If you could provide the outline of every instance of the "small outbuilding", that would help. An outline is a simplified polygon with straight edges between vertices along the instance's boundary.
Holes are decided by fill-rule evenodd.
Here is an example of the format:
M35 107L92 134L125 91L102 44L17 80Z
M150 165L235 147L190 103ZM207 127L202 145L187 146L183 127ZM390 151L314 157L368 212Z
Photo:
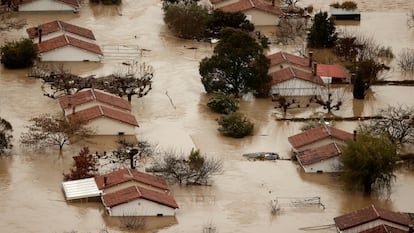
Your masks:
M177 208L179 208L175 198L167 194L155 191L148 189L135 185L116 191L102 195L102 202L110 216L174 216Z
M361 17L360 12L357 8L353 9L344 8L336 7L330 7L330 11L331 17L335 20L357 20L359 21Z
M347 81L346 75L344 73L342 69L339 65L329 64L315 64L316 68L316 75L320 77L324 82L325 83L346 83Z
M54 12L58 11L69 12L78 12L80 9L80 4L78 0L11 0L11 9L16 11L23 12Z
M85 199L87 200L91 198L96 198L101 196L102 192L103 191L99 190L94 178L85 178L87 179L82 179L63 182L62 185L63 190L66 200L81 200Z
M316 148L303 151L296 154L296 157L299 163L306 173L317 173L336 172L340 172L340 157L342 153L341 146L336 143L329 143L331 144L324 145Z

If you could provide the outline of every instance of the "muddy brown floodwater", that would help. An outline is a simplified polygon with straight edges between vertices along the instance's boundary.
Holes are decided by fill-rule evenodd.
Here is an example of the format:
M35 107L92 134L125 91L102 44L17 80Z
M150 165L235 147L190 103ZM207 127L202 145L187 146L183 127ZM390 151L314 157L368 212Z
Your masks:
M148 218L146 228L137 232L158 232L163 233L202 232L202 227L212 223L220 233L241 232L303 232L299 228L333 223L333 217L374 203L392 210L414 212L414 172L398 171L392 194L388 200L383 197L363 197L360 193L348 192L336 178L326 174L304 174L297 164L290 161L264 162L247 161L240 156L245 152L274 151L287 158L289 151L288 136L299 132L300 123L274 121L274 104L268 99L249 99L241 101L241 111L249 116L255 124L255 135L242 139L229 139L218 134L216 120L219 116L210 112L205 105L207 98L201 84L198 69L199 60L212 54L211 44L175 39L166 29L162 19L161 2L154 0L124 0L121 7L89 6L85 0L80 14L15 14L17 18L26 19L29 27L57 19L87 27L93 30L100 45L106 50L124 45L142 49L140 60L155 67L154 87L149 95L132 101L133 111L140 124L138 137L158 144L163 148L187 152L195 146L208 156L220 158L224 161L224 172L214 177L210 187L173 186L173 191L180 207L175 218ZM114 233L125 231L117 219L108 217L99 203L66 203L61 190L62 173L69 169L73 157L86 144L94 151L112 150L115 145L111 137L95 138L94 143L80 143L66 147L60 156L56 147L33 151L19 146L18 139L29 119L43 113L61 114L57 102L42 95L39 81L26 77L28 70L9 71L0 66L0 116L10 121L14 128L14 148L10 156L0 157L0 232L51 232L60 233L66 231L97 232L104 227ZM355 30L374 37L377 42L385 46L391 46L396 55L406 48L414 48L414 29L408 29L406 25L407 12L414 7L414 0L359 0L358 4L362 12L360 24L341 24L338 28L342 30ZM334 114L345 116L373 114L378 108L393 104L414 105L412 95L413 87L381 87L371 87L371 93L365 101L352 100L352 95L347 89L343 108ZM269 201L277 197L303 197L319 196L327 209L311 208L283 208L281 212L274 216L270 214ZM109 57L104 63L64 63L65 67L78 75L107 74L116 69L120 61ZM2 33L0 43L25 36L25 29ZM300 116L319 115L324 113L320 107L307 110L293 110L289 114ZM303 5L313 4L316 9L326 10L330 0L302 0ZM399 73L395 61L391 61L392 71L386 75L388 79L412 78ZM357 124L353 122L338 122L336 126L351 131ZM314 232L335 232L334 227ZM272 44L271 50L276 51L281 48Z

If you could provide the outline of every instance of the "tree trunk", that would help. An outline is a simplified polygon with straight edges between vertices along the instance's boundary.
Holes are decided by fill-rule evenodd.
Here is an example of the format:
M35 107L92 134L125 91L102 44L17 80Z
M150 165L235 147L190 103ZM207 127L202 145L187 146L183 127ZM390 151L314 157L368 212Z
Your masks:
M59 147L60 152L62 152L62 151L64 144L60 144Z
M128 101L130 104L132 99L132 94L129 94L127 95Z

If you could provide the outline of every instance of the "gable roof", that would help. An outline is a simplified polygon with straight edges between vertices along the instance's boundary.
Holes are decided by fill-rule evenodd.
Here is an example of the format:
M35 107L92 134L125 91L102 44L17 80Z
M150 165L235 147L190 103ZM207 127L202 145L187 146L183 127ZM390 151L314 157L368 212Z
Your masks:
M314 76L312 72L308 72L292 67L289 67L282 69L269 74L272 78L272 85L280 83L297 78L298 79L316 84L321 86L325 85L323 81L320 77L316 76Z
M92 31L86 28L81 27L71 24L59 20L55 20L55 21L50 22L34 27L29 28L26 30L28 34L30 39L33 39L38 37L38 29L42 29L42 35L47 35L58 31L69 32L95 41L95 37Z
M382 224L368 229L366 230L361 231L358 233L409 233L409 231L406 231L401 229L386 225Z
M103 55L103 54L99 46L95 44L66 35L62 35L57 37L56 37L40 42L42 43L37 43L37 45L39 53L43 53L67 46L71 46L79 48L99 55Z
M369 206L344 215L333 218L336 225L340 230L344 230L366 223L379 219L380 219L404 226L409 226L410 222L408 215L402 213L390 211L385 209L379 208L374 205Z
M170 190L165 180L159 177L127 168L121 169L107 174L95 177L96 184L100 190L111 187L130 181L135 181L149 185L157 188L162 189L167 191ZM104 185L104 177L106 177L107 181L106 185Z
M314 149L306 150L297 154L296 156L301 165L309 165L328 159L341 155L341 150L339 146L335 143L332 143L318 147Z
M92 120L101 117L106 117L126 123L137 127L139 126L137 121L136 120L135 116L129 113L118 110L113 109L105 106L99 105L98 105L67 115L68 120L71 121L79 121L83 122Z
M347 132L333 127L328 126L324 124L318 127L310 129L298 134L288 137L288 140L290 143L294 148L298 148L315 142L326 138L331 137L344 141L351 139L352 139L353 135L353 134Z
M67 95L59 98L59 103L62 109L67 109L74 106L78 106L86 103L95 101L97 102L104 103L111 106L130 111L131 107L128 101L112 94L97 90L93 89L87 89L71 95Z
M220 8L222 11L229 12L243 12L251 9L255 9L279 16L284 14L283 13L280 9L280 8L262 0L241 0L237 2L227 5L224 6Z
M113 192L102 195L103 204L107 207L112 207L126 203L141 198L154 202L173 208L179 208L174 197L171 196L164 193L158 192L141 187L137 186L132 186Z
M270 65L271 67L285 62L304 67L309 67L309 58L302 57L287 53L281 51L281 52L274 53L267 56L267 57L270 61Z
M346 77L340 66L336 65L326 64L317 64L317 69L316 73L318 76L322 76L336 78L345 79Z
M74 7L79 8L80 6L78 0L52 0L55 1L60 2ZM38 1L36 0L12 0L12 1L15 6L22 5Z

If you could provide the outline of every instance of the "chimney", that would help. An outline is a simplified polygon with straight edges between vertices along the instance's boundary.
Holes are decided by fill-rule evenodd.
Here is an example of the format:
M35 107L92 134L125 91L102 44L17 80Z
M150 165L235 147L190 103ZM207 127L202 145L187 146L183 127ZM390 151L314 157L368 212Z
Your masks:
M356 141L357 139L357 132L355 129L353 132L353 141Z
M317 73L317 63L313 63L313 70L312 70L314 75L318 74Z
M275 6L275 0L272 0L272 6Z
M308 66L311 67L312 67L313 57L313 53L314 52L310 51L309 50L308 55L309 62Z
M105 187L107 184L107 176L104 176L103 179L103 186Z
M39 38L38 43L40 44L42 40L42 30L39 26L38 29L37 28Z
M413 225L409 225L409 229L408 232L410 233L414 233L414 226Z

